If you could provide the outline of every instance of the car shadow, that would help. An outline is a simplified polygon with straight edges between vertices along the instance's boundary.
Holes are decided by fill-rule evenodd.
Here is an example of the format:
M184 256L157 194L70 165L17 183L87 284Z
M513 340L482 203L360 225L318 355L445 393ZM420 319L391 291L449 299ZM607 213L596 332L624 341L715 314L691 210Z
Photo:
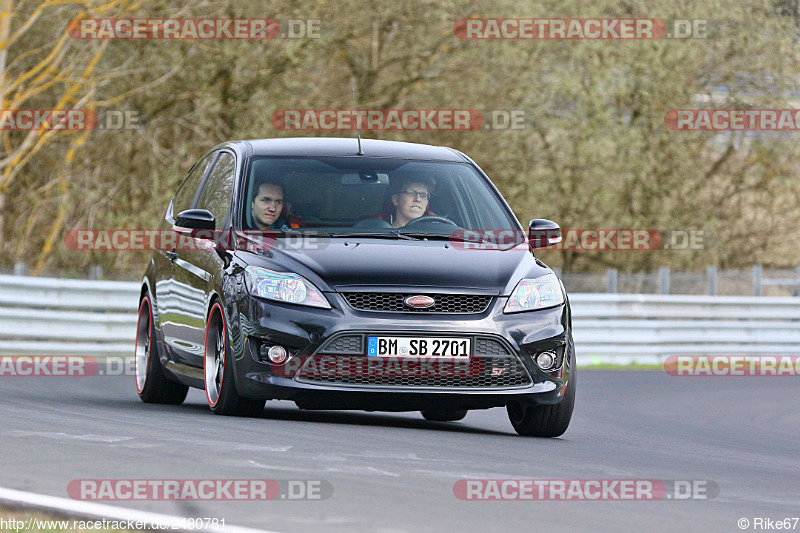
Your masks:
M430 421L420 418L412 418L415 412L401 412L390 414L382 412L305 410L289 407L289 402L284 402L287 407L270 407L268 402L266 407L258 417L250 417L251 420L274 420L343 425L374 426L474 434L516 436L513 431L505 432L466 425L464 420L456 422L440 422ZM169 408L178 412L182 411L212 416L207 405L196 403L189 403L179 406L163 406L146 405L152 408ZM237 419L234 417L225 417L229 419Z
M297 421L332 424L339 424L369 426L396 427L400 428L496 435L508 435L508 433L465 425L465 420L453 422L442 422L430 421L420 418L414 418L414 412L402 412L391 415L381 412L343 411L324 411L273 409L265 408L260 418L275 420Z

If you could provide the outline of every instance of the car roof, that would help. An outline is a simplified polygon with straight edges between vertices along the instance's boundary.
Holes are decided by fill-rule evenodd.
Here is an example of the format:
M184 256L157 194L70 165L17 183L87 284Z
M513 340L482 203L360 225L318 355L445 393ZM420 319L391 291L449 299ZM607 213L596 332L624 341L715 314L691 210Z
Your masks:
M358 144L356 137L337 138L301 137L295 138L262 139L241 141L250 145L253 156L357 156ZM362 139L361 144L364 157L415 159L466 162L466 158L456 150L446 147L386 140Z

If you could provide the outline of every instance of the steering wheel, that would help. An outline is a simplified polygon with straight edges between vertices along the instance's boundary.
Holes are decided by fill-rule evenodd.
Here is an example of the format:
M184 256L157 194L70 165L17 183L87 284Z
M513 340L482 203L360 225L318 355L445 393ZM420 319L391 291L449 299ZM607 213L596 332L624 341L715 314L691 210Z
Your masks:
M448 218L443 216L435 215L424 215L412 220L405 225L404 228L408 228L413 226L417 224L431 222L439 222L451 225L456 227L460 227L460 226Z

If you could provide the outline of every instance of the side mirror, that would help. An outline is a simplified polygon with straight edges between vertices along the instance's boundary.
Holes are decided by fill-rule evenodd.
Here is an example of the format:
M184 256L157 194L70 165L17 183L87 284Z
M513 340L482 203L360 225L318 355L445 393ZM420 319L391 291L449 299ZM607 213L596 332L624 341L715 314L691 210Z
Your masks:
M180 212L176 218L173 228L178 233L191 235L198 231L215 231L215 219L212 213L203 209L191 209Z
M561 242L562 236L559 225L552 221L545 219L534 219L530 221L528 237L529 239L529 247L531 250L540 248L544 248L555 245Z

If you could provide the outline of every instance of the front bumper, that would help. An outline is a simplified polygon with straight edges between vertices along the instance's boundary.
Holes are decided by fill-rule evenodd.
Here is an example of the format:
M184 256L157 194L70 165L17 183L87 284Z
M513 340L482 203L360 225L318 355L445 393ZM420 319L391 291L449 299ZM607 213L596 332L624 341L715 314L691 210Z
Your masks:
M230 307L227 314L234 356L233 364L237 389L240 395L247 398L292 400L302 408L317 409L351 409L385 411L410 411L430 409L478 409L502 406L512 402L528 405L556 404L562 400L575 356L568 350L570 332L570 315L569 304L546 310L506 315L501 312L508 298L495 297L484 313L465 315L401 313L359 311L349 306L340 294L326 293L333 309L324 310L274 302L246 296ZM364 357L364 338L372 334L400 336L442 336L471 338L473 348L484 352L474 354L486 366L484 375L465 380L397 379L382 380L336 376L294 377L258 357L261 344L285 346L297 357L315 358L336 353L338 348L345 345L347 357ZM547 349L562 350L563 361L558 372L545 373L536 366L533 355ZM349 342L336 343L337 338L362 338L361 348ZM489 378L491 371L498 366L506 369L504 374Z

